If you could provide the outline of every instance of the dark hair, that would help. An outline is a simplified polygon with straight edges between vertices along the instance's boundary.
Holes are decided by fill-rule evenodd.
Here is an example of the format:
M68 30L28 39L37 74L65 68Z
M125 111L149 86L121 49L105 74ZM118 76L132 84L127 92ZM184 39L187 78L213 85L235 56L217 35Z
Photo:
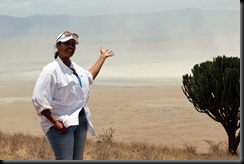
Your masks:
M55 60L58 56L58 51L56 51L54 55Z
M58 49L54 54L54 55L55 60L58 56ZM57 42L59 43L56 43L55 47L57 48L57 44L61 44L61 42Z

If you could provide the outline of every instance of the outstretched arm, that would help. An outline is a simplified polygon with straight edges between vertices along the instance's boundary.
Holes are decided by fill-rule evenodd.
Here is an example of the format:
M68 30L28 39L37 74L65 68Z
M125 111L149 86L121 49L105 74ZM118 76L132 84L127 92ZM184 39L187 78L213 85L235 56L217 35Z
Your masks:
M110 57L115 55L113 51L108 49L104 50L103 48L100 48L100 56L96 62L89 70L89 71L92 75L93 76L93 80L95 79L99 72L102 67L102 66L105 61L107 57Z

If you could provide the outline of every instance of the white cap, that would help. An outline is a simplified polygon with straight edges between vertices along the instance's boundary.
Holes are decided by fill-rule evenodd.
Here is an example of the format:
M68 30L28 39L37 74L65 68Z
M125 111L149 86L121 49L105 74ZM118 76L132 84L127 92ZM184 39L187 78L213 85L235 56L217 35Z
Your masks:
M61 42L65 42L71 39L74 39L77 45L78 43L79 45L79 42L77 38L72 35L68 36L65 35L64 32L60 34L57 38L56 43Z

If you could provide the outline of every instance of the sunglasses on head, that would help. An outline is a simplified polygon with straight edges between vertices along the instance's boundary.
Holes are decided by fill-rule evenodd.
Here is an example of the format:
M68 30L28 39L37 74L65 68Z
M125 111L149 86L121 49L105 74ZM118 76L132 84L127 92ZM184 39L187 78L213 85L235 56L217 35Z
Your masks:
M79 37L78 34L69 32L70 31L66 31L61 34L63 35L59 35L61 36L56 39L58 40L64 35L68 37L71 36L75 39L78 40Z

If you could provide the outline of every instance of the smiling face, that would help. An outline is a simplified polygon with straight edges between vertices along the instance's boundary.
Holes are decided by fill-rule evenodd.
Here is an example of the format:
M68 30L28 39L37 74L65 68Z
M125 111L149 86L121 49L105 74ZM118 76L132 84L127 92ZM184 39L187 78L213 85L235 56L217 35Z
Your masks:
M58 53L60 58L64 61L64 63L69 61L70 59L73 55L76 49L76 43L74 39L71 39L65 42L61 42L57 44Z

